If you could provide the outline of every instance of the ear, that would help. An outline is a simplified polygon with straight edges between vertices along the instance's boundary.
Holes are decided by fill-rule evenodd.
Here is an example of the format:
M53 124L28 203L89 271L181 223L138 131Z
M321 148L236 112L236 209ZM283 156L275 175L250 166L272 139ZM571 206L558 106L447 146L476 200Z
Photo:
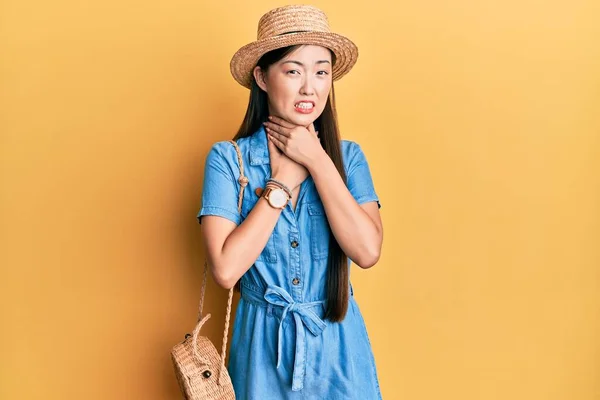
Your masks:
M261 67L257 66L256 66L253 71L253 75L255 80L257 84L263 91L267 92L267 87L265 79L265 75Z

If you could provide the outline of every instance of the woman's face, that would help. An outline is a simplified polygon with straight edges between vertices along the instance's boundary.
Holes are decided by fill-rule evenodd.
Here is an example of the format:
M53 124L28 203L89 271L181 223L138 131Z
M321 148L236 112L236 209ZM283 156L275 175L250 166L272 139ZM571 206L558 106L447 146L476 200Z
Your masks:
M324 47L313 45L304 45L269 67L265 75L259 66L255 68L254 73L258 86L268 94L269 113L282 118L294 124L307 127L320 116L327 102L332 83L332 60L330 50Z

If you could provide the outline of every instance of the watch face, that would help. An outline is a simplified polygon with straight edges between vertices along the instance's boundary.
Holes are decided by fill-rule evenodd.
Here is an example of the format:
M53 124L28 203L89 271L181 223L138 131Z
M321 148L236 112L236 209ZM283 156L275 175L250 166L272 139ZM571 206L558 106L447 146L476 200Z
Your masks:
M282 207L287 203L288 199L287 200L287 195L283 189L277 188L278 189L273 189L269 194L269 199L271 204L275 207Z

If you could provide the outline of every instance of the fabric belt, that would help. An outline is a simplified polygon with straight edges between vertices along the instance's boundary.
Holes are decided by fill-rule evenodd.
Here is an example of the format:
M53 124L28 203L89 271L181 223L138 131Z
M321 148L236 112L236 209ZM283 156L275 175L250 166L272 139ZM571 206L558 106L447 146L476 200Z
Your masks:
M292 391L302 391L306 366L306 329L314 336L319 336L327 325L312 309L325 303L325 300L310 302L296 302L286 290L278 286L272 285L268 285L264 293L258 288L242 283L241 286L241 297L252 302L266 306L270 305L283 308L283 310L278 329L277 360L277 369L281 363L283 323L288 313L292 313L296 331L296 337L294 363L292 385Z

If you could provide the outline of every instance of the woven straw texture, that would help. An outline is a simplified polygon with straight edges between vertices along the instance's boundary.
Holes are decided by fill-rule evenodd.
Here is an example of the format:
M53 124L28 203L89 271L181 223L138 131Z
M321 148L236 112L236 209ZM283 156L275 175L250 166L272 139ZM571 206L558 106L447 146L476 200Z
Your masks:
M358 48L351 40L342 35L331 32L327 17L324 12L314 6L304 5L293 5L273 9L262 16L259 21L257 33L257 40L242 47L233 56L230 63L230 69L234 79L244 87L250 88L252 81L252 71L263 54L275 49L300 44L307 44L318 45L328 48L334 52L336 60L332 70L332 79L337 80L349 72L356 62L358 57Z
M208 272L208 264L205 259L203 281L198 316L198 322L192 334L187 334L184 341L174 346L171 352L171 357L178 383L185 400L235 400L235 395L232 383L225 364L228 334L234 289L230 288L228 299L221 353L220 357L212 342L206 337L198 335L205 322L210 318L211 314L202 317L203 306ZM241 185L238 201L238 212L241 212L244 190L249 180L244 174L244 170L241 152L235 141L230 140L237 153L240 170L240 177L238 181Z
M176 369L177 380L184 399L189 400L202 400L215 399L224 400L235 399L233 387L229 376L225 369L222 375L223 384L219 385L219 371L221 363L220 357L215 347L207 337L198 336L196 346L199 354L206 362L198 360L194 353L193 337L190 336L181 343L174 347L171 356Z

